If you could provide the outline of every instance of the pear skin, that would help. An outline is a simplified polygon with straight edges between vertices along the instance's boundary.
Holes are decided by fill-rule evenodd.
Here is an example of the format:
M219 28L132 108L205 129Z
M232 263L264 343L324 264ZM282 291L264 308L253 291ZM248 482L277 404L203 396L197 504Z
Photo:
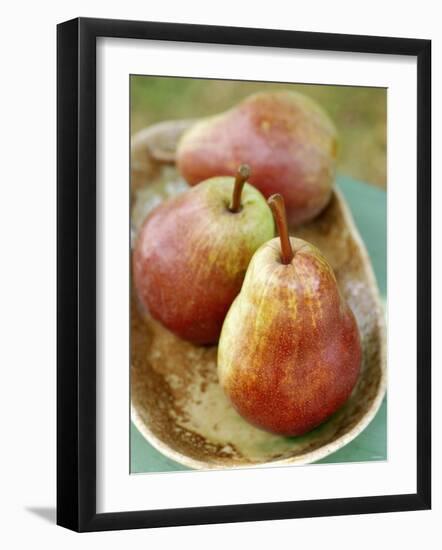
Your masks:
M289 224L296 225L306 222L317 216L330 200L335 171L338 146L336 129L327 114L310 98L292 91L277 91L279 92L254 94L226 112L200 121L190 128L179 141L177 152L177 165L180 172L191 186L213 176L234 174L239 162L245 162L253 166L253 173L249 181L267 197L278 192L284 196Z
M212 344L217 342L225 316L232 302L240 290L248 265L256 249L274 236L274 224L271 212L264 198L258 190L246 182L238 199L238 212L231 211L232 198L234 194L235 182L233 177L218 177L202 183L158 206L147 218L138 236L133 256L133 281L138 299L147 311L167 328L180 337L196 344Z
M287 265L281 261L281 244L279 239L273 239L261 247L252 258L240 293L234 301L224 322L218 349L218 373L221 386L240 415L257 427L277 434L292 436L304 434L322 423L345 403L357 381L361 362L361 347L359 333L355 317L341 295L332 269L318 249L303 240L290 238L294 256Z

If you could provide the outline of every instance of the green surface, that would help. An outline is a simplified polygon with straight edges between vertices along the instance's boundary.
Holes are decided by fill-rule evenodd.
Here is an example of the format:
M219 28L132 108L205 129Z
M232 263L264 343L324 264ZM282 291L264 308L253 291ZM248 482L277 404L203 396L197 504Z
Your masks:
M358 228L368 250L374 269L381 294L385 301L386 297L386 193L378 188L359 182L344 176L339 176L337 182L349 205ZM385 460L387 456L386 416L387 412L386 398L376 416L367 428L356 438L342 449L319 461L319 463L334 463ZM131 473L138 473L176 471L189 469L167 458L152 447L132 424L131 429Z

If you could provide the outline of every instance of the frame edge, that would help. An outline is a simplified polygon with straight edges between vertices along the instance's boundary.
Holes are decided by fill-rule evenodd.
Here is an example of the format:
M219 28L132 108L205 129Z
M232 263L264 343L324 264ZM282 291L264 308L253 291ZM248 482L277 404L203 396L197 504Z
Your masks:
M417 213L417 352L417 490L417 494L424 504L426 509L431 509L431 323L431 40L423 40L421 49L417 56Z
M57 520L57 524L78 531L79 507L78 418L78 316L77 312L78 296L78 264L77 245L78 211L77 199L78 177L78 19L57 25Z

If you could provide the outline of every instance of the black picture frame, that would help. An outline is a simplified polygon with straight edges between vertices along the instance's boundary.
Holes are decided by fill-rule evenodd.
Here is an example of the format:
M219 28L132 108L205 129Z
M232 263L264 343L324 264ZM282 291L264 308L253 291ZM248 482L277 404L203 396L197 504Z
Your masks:
M296 518L430 509L431 504L431 171L431 41L417 39L346 35L306 32L116 20L78 18L58 25L57 36L57 276L57 523L76 532ZM417 493L353 498L233 505L110 513L96 513L96 251L96 69L96 37L108 37L220 44L293 48L330 51L405 55L417 57L417 303Z

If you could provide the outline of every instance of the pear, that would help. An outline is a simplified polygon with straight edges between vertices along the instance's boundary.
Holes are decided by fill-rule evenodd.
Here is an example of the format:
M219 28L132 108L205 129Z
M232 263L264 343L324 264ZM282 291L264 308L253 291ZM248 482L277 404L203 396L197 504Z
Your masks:
M224 322L218 348L218 375L221 386L240 415L255 426L273 433L289 436L301 435L321 424L345 403L357 382L361 361L361 346L358 328L354 315L340 293L332 268L318 249L307 242L288 235L283 199L279 194L268 199L274 214L280 237L263 244L255 253L250 263L241 291L233 303Z
M239 162L246 162L253 166L253 173L250 182L267 197L275 193L280 193L284 196L289 224L293 226L306 222L317 216L330 200L335 171L338 146L336 129L328 116L316 102L301 94L289 91L253 94L226 112L197 122L182 136L177 149L177 167L190 186L216 175L233 175Z
M249 166L241 165L235 178L231 177L215 177L164 202L151 212L144 223L136 241L133 257L133 277L136 294L142 306L168 329L180 337L196 344L212 344L217 342L225 316L232 302L240 290L249 262L258 247L274 236L274 223L271 210L260 192L246 182L250 174Z

